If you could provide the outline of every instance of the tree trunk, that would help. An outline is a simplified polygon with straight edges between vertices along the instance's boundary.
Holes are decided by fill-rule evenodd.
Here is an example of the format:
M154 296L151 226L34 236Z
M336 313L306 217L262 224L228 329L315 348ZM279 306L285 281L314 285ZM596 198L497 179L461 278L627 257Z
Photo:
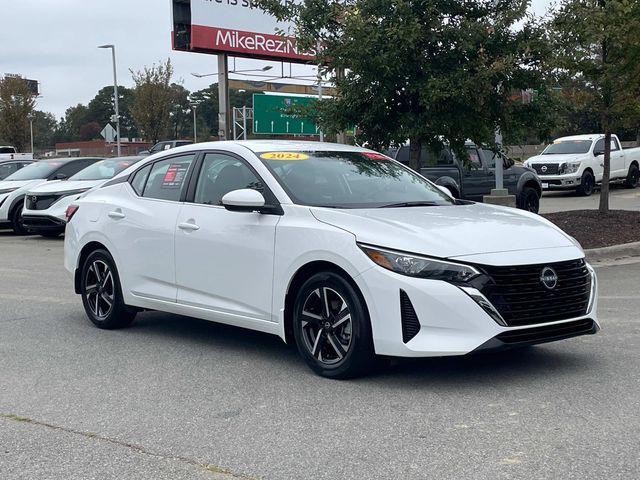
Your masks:
M599 211L605 214L609 212L609 191L610 169L611 145L611 138L612 136L608 122L605 127L604 152L604 168L600 194Z
M420 156L422 148L422 141L417 138L410 138L410 150L409 167L418 172L419 172L420 168Z

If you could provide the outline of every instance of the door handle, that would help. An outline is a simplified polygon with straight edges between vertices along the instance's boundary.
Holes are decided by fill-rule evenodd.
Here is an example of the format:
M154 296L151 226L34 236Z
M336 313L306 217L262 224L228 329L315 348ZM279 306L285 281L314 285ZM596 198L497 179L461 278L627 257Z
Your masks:
M178 224L178 228L185 231L196 231L200 229L201 228L197 225L193 223L185 222L186 223L182 223Z
M127 216L123 213L118 209L119 210L109 212L108 215L110 218L115 219L123 219Z

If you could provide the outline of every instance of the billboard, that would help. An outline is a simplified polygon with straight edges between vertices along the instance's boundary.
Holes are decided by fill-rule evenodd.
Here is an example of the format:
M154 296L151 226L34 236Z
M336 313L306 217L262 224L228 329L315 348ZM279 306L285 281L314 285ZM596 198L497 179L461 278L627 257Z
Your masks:
M26 84L29 89L34 96L39 96L39 82L36 80L28 79L24 78L20 75L16 74L5 74L5 78L18 78L23 80Z
M314 61L316 51L303 51L298 48L296 40L287 34L293 31L291 25L280 22L260 9L253 8L251 0L172 0L173 27L172 42L174 49L179 50L214 54L226 53L234 56L303 63Z
M290 108L295 106L308 107L312 106L318 100L316 98L295 96L267 95L263 94L253 94L253 101L254 116L253 121L253 134L282 135L318 135L319 131L316 125L308 119L294 115L288 112Z

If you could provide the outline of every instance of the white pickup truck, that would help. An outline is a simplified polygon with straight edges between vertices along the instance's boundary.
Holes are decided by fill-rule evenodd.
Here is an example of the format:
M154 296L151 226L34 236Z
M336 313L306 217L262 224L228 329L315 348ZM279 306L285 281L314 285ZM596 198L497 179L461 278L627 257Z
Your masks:
M18 153L15 147L11 146L0 146L0 161L9 160L33 160L33 153Z
M604 168L604 134L590 134L565 137L559 138L545 148L541 154L530 158L525 162L525 166L532 168L536 171L541 181L543 190L574 189L580 195L588 196L592 194L596 185L602 181ZM640 148L622 149L620 141L616 135L612 135L611 144L610 177L611 181L621 181L629 188L637 188L640 178Z

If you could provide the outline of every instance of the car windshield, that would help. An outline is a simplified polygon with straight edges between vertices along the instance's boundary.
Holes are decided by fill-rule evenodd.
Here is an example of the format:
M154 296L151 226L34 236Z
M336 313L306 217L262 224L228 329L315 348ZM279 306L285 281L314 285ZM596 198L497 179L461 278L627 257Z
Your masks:
M31 164L19 170L5 179L4 181L22 181L40 179L46 178L63 164L63 162L57 161L40 161Z
M273 173L279 182L295 203L312 206L320 206L338 208L363 208L444 205L452 205L456 203L435 186L409 169L383 155L371 152L348 152L344 151L314 152L263 152L257 154Z
M591 146L591 140L568 140L564 141L557 141L550 145L543 151L542 155L561 154L579 154L588 153Z
M69 180L78 180L82 181L95 180L105 180L113 178L116 175L141 159L141 157L136 157L134 158L118 158L105 160L97 162L86 168L69 178Z

